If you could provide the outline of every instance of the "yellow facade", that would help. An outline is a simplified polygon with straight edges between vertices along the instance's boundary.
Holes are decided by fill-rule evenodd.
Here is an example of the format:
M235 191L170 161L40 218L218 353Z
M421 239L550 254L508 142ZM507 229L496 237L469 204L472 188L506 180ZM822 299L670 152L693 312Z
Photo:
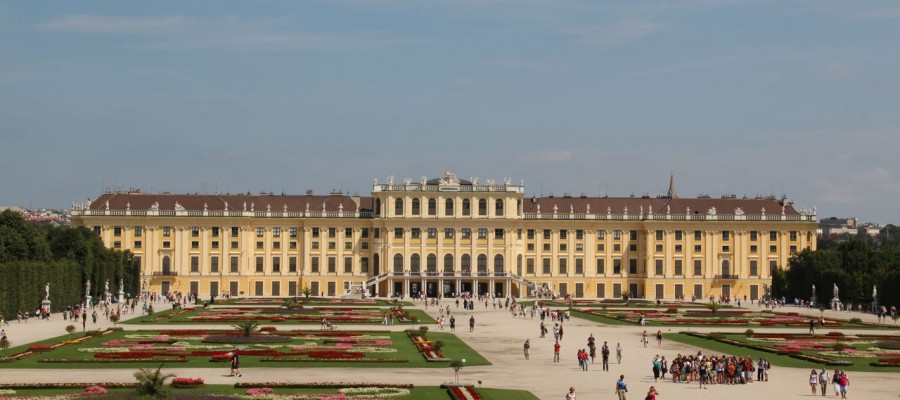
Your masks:
M672 194L655 198L526 197L524 185L460 180L448 172L438 179L374 185L371 197L353 197L334 193L328 196L226 195L152 195L137 193L106 193L95 201L73 207L73 225L92 227L109 247L131 250L139 258L146 292L194 292L200 295L295 296L308 287L315 295L334 296L357 295L363 289L375 296L450 295L463 292L525 297L540 292L584 298L620 297L625 290L633 297L658 298L726 296L756 300L764 295L764 286L771 282L770 268L784 268L793 253L815 248L815 212L797 211L786 199L678 198Z

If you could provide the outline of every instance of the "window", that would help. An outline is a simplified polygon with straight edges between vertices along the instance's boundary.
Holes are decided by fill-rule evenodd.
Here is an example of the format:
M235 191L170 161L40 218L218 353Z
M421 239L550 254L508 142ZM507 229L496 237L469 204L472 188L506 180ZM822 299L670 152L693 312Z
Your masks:
M446 199L445 202L445 216L453 216L454 214L454 203L453 199Z
M297 258L295 257L289 257L289 272L293 273L297 272Z
M568 231L566 230L560 230L559 233L559 237L561 240L565 240L567 239L567 235Z
M478 239L486 239L487 237L487 229L483 228L478 228L477 233L478 231Z
M394 237L397 238L402 238L403 236L403 228L394 228Z
M559 245L559 250L563 252L567 251L567 245L563 243Z
M114 233L112 234L116 237L117 237L121 236L122 232L122 228L118 226L117 226L113 228Z
M777 251L777 246L775 245L770 245L769 250L770 253L776 253Z
M655 275L660 276L664 274L664 269L663 260L661 259L656 259L655 262Z
M328 249L331 250L335 250L336 248L336 242L332 241L330 242L328 242Z
M544 243L543 246L543 250L546 251L550 251L550 244L548 243Z
M629 244L629 251L634 252L638 251L637 250L637 245L636 243L633 243Z
M656 252L662 252L664 248L662 244L657 244L655 247Z
M403 213L403 200L401 199L395 199L394 214L397 215L402 215Z
M336 258L334 257L328 257L328 273L336 273Z
M695 230L694 233L694 240L697 241L702 240L702 231L698 230Z
M368 273L369 271L369 259L366 257L362 257L360 260L360 272L363 273Z
M345 273L352 273L353 268L352 257L345 257L344 260L344 269L343 269Z
M352 242L348 241L344 243L344 249L347 250L352 250Z
M212 256L210 259L210 272L214 273L219 272L219 257L217 256Z
M336 228L328 228L329 238L333 238L336 237Z
M722 248L722 252L726 253L730 252L730 246L728 245L723 245Z
M695 245L694 248L694 252L697 253L701 253L702 251L702 246L700 245Z
M637 274L637 260L635 259L629 259L629 274Z
M163 244L163 248L170 248L171 246L171 242L167 241L164 241Z
M312 237L317 238L320 236L320 229L316 227L314 227L313 229L312 227L311 235Z
M135 226L134 229L134 236L137 237L141 237L142 235L142 227L140 226Z
M312 257L311 258L311 272L314 273L320 273L319 258L320 257L314 256Z
M597 298L604 298L605 296L605 284L603 283L598 283L596 286Z
M278 273L281 272L280 265L280 257L276 256L272 258L272 272Z
M601 258L600 258L596 260L596 273L597 275L601 275L605 274L605 259Z
M750 240L753 241L757 241L758 239L758 232L756 231L750 231Z
M727 241L730 240L730 231L722 231L722 239L723 241Z
M140 241L135 241L134 243L134 247L135 249L139 249L142 248L142 242Z
M548 258L544 258L542 261L542 273L548 275L550 274L551 262L552 261Z
M454 236L454 229L452 228L445 228L444 231L444 237L447 239L452 239Z
M465 239L470 238L471 236L471 229L469 228L462 228L462 238Z
M535 274L535 261L533 258L529 258L527 259L526 260L526 273L529 274Z
M262 256L258 256L257 258L256 256L256 265L255 265L257 274L258 273L260 273L264 272L264 259Z
M462 215L467 216L469 216L471 212L471 208L470 201L469 199L463 199L462 202Z
M674 270L674 274L677 276L682 276L684 275L683 270L683 260L679 259L676 259L675 262Z
M632 230L630 231L629 232L629 240L634 241L638 240L638 231L636 230Z
M272 244L273 249L280 249L281 242L277 241L273 241Z
M790 231L789 236L789 240L792 241L797 241L797 231Z
M749 249L750 253L757 253L758 251L758 246L756 245L751 245Z
M680 244L676 244L675 247L675 251L676 253L680 253L683 252L683 246Z
M238 249L238 242L236 241L231 241L230 244L230 248L233 249Z
M583 249L584 245L581 243L577 243L576 246L576 251L583 251Z
M683 231L679 230L676 230L675 233L675 239L676 241L680 241L683 240Z
M559 258L559 274L563 275L568 273L567 272L567 259L563 258Z
M219 227L212 227L211 232L212 237L219 237L220 229Z
M584 264L583 259L579 258L575 258L575 273L578 274L584 274Z
M281 228L279 227L274 227L273 230L273 237L280 237L281 235Z
M199 247L199 241L192 241L191 244L191 248L194 249L198 249Z
M414 198L413 200L412 198L411 210L411 214L414 215L420 215L420 200L416 198Z
M273 296L280 296L280 282L274 280L271 284L272 289L271 294Z
M775 270L776 268L777 270L777 260L770 260L769 263L770 271L770 275L772 275Z
M621 244L616 243L615 245L614 243L613 251L616 252L621 252Z
M212 249L219 249L219 241L212 241L211 244Z
M504 229L495 229L494 235L495 239L503 239L504 235Z
M703 274L702 261L698 259L694 259L694 269L693 274L695 277L698 276L702 276Z
M605 244L601 244L603 243L597 245L597 251L600 252L604 252L605 250Z
M373 234L374 238L379 238L380 236L380 228L375 228Z
M411 238L414 239L420 239L421 237L421 229L419 228L412 228L411 231Z
M361 233L361 237L364 238L368 238L369 236L369 228L362 228Z
M605 240L606 235L606 231L602 229L601 229L597 231L597 238L600 240Z
M237 256L232 256L230 259L230 271L231 273L235 273L239 272L239 257Z
M121 241L116 241L113 243L113 247L116 249L120 249L122 247L121 245Z
M543 239L545 240L549 240L551 237L551 231L548 229L544 229L543 232Z
M238 236L239 234L239 228L237 227L231 227L231 236Z
M495 203L495 215L498 216L502 216L503 214L503 200L498 199Z
M621 263L621 259L616 258L614 259L613 260L613 274L621 274L622 270Z
M191 229L191 237L195 237L193 238L199 237L199 227L197 226L193 226Z
M265 230L263 227L259 227L257 228L256 237L264 237Z
M369 248L369 243L367 242L361 242L361 249L364 250L368 250Z
M256 244L256 249L260 249L260 250L264 248L264 242L262 241L257 241Z
M484 199L479 199L478 202L478 215L481 216L486 216L487 214L487 201Z
M655 233L655 240L660 241L662 241L664 237L664 232L661 230L656 230Z
M577 230L576 231L576 240L582 240L584 236L584 231L580 229L579 229Z
M792 244L789 248L790 255L791 254L793 254L797 253L797 246L793 245Z
M344 236L348 238L352 238L353 234L353 228L345 228L344 231Z
M533 229L528 229L526 233L526 238L529 240L533 240L535 237L535 230Z
M622 238L622 231L620 230L614 230L613 233L613 240L621 240Z
M526 246L527 250L530 251L534 251L534 243L528 243Z
M429 200L428 198L428 203L427 208L428 206L428 211L427 211L429 216L435 216L436 214L436 201L434 198L430 198Z
M777 231L770 231L769 236L769 240L772 241L776 241L778 240L778 236Z
M163 237L170 237L171 235L171 227L167 226L164 226L163 229Z
M756 260L750 260L749 273L750 276L757 276L759 275L758 266L758 261Z
M430 239L435 239L436 237L436 228L428 228L427 231L427 237Z

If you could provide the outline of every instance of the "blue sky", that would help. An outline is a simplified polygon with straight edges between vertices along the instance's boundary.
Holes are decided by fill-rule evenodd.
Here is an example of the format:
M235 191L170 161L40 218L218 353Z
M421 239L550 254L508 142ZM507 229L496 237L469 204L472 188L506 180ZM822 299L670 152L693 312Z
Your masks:
M785 194L802 206L817 206L820 216L858 216L863 220L898 223L900 124L900 4L895 1L799 1L707 0L672 1L439 0L221 1L33 1L0 3L0 204L59 208L97 195L103 187L139 187L152 192L327 192L333 189L367 194L374 179L436 177L448 168L462 177L524 180L529 194L652 195L665 193L669 173L674 171L681 196Z

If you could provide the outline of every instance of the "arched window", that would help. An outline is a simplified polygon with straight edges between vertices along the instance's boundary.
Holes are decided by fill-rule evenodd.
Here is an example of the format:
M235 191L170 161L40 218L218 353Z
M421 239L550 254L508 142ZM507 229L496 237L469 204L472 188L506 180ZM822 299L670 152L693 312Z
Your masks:
M464 254L461 258L461 270L463 275L467 275L471 274L471 258L468 254Z
M435 254L429 254L427 257L426 265L427 271L430 274L428 275L432 275L436 274L437 270L437 259Z
M484 254L480 254L477 259L477 270L479 275L487 275L487 256Z
M416 198L412 199L412 204L411 211L412 215L420 215L420 200Z
M498 216L503 216L503 201L502 199L498 199L495 203L495 215Z
M413 254L411 257L411 272L414 274L419 274L420 272L420 256L417 254Z
M381 215L382 212L381 207L381 201L380 199L376 199L374 209L375 215Z
M469 216L471 213L471 209L470 200L468 199L463 199L462 202L462 215L465 216Z
M402 216L403 214L403 199L396 199L395 202L395 210L394 212L395 216Z
M397 253L394 257L394 273L404 273L403 268L404 270L403 263L403 258L402 254Z
M727 277L732 274L731 273L730 264L729 260L723 260L722 263L722 272L721 270L722 275Z
M494 275L503 275L504 273L503 256L499 254L497 254L494 258Z
M454 262L453 255L451 254L446 254L444 257L443 266L443 270L445 274L453 274L454 270Z
M428 198L428 215L431 216L435 216L436 214L436 201L434 198L430 198L429 200Z
M445 202L445 216L453 216L454 214L454 200L452 199L446 199Z
M487 201L484 199L479 199L478 204L478 215L481 216L486 216L487 214Z
M162 274L165 275L170 275L171 273L171 264L170 257L165 255L162 259Z

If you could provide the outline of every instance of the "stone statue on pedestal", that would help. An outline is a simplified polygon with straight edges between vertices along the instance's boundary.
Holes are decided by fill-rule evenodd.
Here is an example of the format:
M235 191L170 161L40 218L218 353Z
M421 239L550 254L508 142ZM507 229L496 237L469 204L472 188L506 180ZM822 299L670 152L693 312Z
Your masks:
M45 286L45 297L44 301L49 300L49 295L50 285L48 281Z

